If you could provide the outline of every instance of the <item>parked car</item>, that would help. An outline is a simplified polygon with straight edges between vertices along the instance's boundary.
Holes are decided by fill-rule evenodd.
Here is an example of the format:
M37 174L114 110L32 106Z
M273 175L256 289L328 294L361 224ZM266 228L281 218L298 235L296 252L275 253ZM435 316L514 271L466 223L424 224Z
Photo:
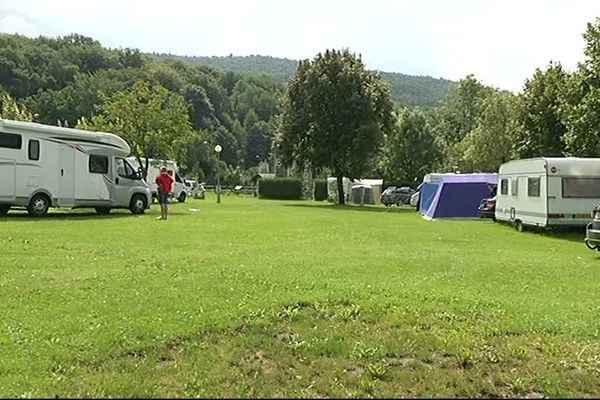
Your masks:
M390 186L384 190L381 196L381 203L385 205L385 206L389 206L394 204L398 205L409 204L412 196L415 192L415 190L409 187L400 187Z
M496 197L491 198L482 199L480 204L478 208L480 218L491 218L496 223L495 213L496 203Z
M197 199L205 199L205 191L204 183L198 183L194 181L191 192L193 197Z
M587 225L586 230L586 236L584 242L588 248L592 250L596 250L600 251L600 203L598 203L592 211L592 221Z
M410 205L414 207L417 207L419 200L420 193L421 192L417 191L411 196L410 201Z

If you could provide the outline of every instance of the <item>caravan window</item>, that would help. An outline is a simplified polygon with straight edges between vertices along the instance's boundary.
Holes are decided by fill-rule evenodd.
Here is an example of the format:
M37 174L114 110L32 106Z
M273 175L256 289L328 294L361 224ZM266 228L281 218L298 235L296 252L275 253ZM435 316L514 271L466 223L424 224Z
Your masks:
M538 177L536 178L528 178L528 185L527 183L528 189L528 196L531 197L540 197L540 178Z
M89 159L89 172L91 173L108 174L108 157L106 156L90 154Z
M516 178L511 180L511 195L514 196L518 196L518 179Z
M30 141L29 139L28 152L28 156L29 160L39 160L40 146L39 142L40 141L31 139Z
M501 194L503 195L507 195L508 193L508 179L501 179Z
M562 178L562 198L600 198L600 178L579 178L575 177L569 178Z
M0 147L4 148L15 149L21 149L22 147L22 136L18 134L15 134L0 132Z

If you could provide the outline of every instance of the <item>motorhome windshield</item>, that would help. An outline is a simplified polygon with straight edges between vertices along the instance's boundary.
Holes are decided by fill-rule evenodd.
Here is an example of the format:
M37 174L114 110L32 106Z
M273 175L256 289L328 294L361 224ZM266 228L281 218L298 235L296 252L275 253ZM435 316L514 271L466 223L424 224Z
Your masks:
M140 175L139 171L135 170L131 164L126 160L121 158L117 158L116 160L117 174L122 177L133 179L141 179L141 175Z

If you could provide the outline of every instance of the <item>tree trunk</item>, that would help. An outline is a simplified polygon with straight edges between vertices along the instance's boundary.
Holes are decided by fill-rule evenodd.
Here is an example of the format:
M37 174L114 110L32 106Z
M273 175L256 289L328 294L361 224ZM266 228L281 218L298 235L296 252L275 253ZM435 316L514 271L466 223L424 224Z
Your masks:
M343 177L339 176L335 179L337 179L338 197L338 200L339 204L344 205L345 205L345 197L343 183Z
M136 159L142 170L142 178L147 182L148 182L147 178L149 161L148 157L145 157L145 163L143 163L140 157L136 155Z

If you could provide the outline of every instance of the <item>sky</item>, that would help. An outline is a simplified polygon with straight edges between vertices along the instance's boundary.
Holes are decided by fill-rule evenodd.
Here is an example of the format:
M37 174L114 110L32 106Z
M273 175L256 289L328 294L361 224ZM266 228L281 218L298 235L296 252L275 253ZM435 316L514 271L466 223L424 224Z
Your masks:
M195 56L260 55L298 59L310 58L329 48L346 48L360 55L369 69L458 80L470 73L485 84L515 92L521 91L525 80L531 77L536 68L545 68L550 61L560 62L566 69L573 70L583 59L584 40L582 36L588 23L600 16L600 0L297 0L293 1L279 0L161 0L0 0L0 32L21 34L27 36L59 36L76 33L91 37L112 48L137 48L143 51Z

